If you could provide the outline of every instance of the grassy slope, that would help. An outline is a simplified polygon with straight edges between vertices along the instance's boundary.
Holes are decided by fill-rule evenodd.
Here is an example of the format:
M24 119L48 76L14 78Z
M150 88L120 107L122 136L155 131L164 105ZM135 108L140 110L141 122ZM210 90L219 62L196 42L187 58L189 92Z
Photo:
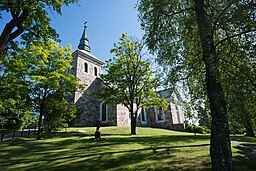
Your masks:
M144 128L138 128L136 136L130 136L128 127L105 127L100 129L102 136L105 140L96 142L89 139L93 137L95 128L70 128L65 132L58 132L45 134L43 140L38 141L33 138L20 138L10 142L5 142L0 144L0 171L17 170L69 170L118 170L182 170L210 170L209 146L203 146L191 147L195 145L209 144L209 136L205 135L199 135L195 136L190 133L178 132L160 129ZM255 163L250 161L242 150L234 146L233 153L235 164L238 170L252 170L256 167ZM241 137L233 137L238 141L244 141L245 139ZM246 139L246 141L255 141L255 139ZM180 146L176 148L168 148L166 147Z

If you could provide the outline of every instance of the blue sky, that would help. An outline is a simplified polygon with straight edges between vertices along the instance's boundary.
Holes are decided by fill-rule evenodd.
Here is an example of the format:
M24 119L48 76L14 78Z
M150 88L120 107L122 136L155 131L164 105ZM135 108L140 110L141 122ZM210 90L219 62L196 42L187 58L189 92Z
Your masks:
M71 5L67 7L65 5L62 9L62 16L53 13L49 10L49 15L52 21L51 25L57 31L60 36L62 46L68 45L68 44L72 45L72 50L75 51L76 50L83 31L84 22L87 21L87 32L91 48L92 53L97 57L103 61L112 58L113 56L109 51L113 48L113 44L119 41L122 33L127 32L129 36L140 38L142 37L142 33L139 22L138 23L137 10L135 9L136 1L138 0L80 0L80 2ZM6 23L10 18L10 14L3 14L3 20L0 20L0 30L1 32Z
M104 61L113 57L113 55L109 52L112 47L113 49L113 44L117 42L121 36L122 32L127 32L129 36L134 36L138 38L142 38L142 31L140 30L140 26L137 15L138 11L134 8L136 4L136 0L80 0L79 4L74 4L67 7L63 7L62 16L56 15L49 15L52 20L52 26L56 29L60 36L61 41L62 39L61 45L71 44L74 52L76 50L83 31L83 25L86 20L87 22L87 32L91 48L92 53L100 59Z

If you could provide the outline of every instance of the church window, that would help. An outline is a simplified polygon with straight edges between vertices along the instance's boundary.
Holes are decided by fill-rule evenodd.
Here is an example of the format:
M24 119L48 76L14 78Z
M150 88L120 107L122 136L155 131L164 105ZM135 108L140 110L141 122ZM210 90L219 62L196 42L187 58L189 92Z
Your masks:
M84 63L84 72L88 73L88 64L86 63Z
M97 69L98 68L94 67L94 75L97 76L98 76Z
M144 122L145 124L146 120L146 109L145 108L141 108L141 113L140 114L141 118L141 122Z
M156 108L158 107L153 108L155 109L156 121L161 122L165 121L164 115L164 111L162 107Z
M179 110L177 105L175 105L176 110L177 114L178 116L179 114Z
M101 122L107 122L108 118L107 114L108 116L108 104L107 106L104 100L102 103L101 101L100 108L100 118Z

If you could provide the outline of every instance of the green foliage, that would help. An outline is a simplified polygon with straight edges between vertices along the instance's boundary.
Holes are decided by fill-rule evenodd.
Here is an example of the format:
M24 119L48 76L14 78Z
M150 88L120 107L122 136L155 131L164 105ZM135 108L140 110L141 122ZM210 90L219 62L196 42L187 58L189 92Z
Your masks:
M46 106L46 112L44 118L44 128L48 131L58 130L58 129L62 128L66 128L73 120L77 115L76 116L77 113L76 108L74 103L68 103L64 98L60 99L58 98L63 96L62 95L58 95L60 96L56 99L52 98L53 99L49 99L49 105Z
M100 95L106 100L107 103L114 104L123 103L130 111L131 104L136 103L138 108L143 107L152 107L153 105L167 107L167 105L164 99L159 98L159 95L154 91L159 85L158 79L153 77L153 73L150 69L150 63L142 60L142 53L143 45L136 41L129 40L127 37L127 34L123 34L118 45L115 44L111 52L115 54L114 58L106 62L105 68L108 74L101 75L102 81L106 87L104 89L104 94Z
M114 44L114 48L109 52L114 53L115 57L106 62L105 68L108 74L101 75L101 80L105 86L102 94L97 95L104 99L106 103L113 104L122 104L127 107L131 114L131 134L136 134L136 119L138 115L138 110L142 107L148 108L154 106L160 106L166 109L168 105L165 99L159 98L159 95L155 91L159 84L158 78L153 78L153 73L150 68L150 63L142 60L143 54L142 56L143 45L137 41L130 40L127 38L127 34L123 34L118 44Z
M233 134L244 134L246 131L243 124L240 122L236 121L235 116L232 116L230 119L230 133Z
M39 116L35 114L34 113L31 117L30 115L29 122L27 122L26 126L23 127L26 128L37 128L39 119Z
M194 128L193 125L189 124L186 124L185 129L186 132L194 132Z
M30 98L27 93L29 86L24 79L27 69L24 65L23 60L19 57L18 57L16 53L7 53L0 62L0 120L0 125L7 129L16 129L26 127L29 122L32 115L32 107L30 102Z
M189 124L186 124L185 131L187 132L196 133L205 134L209 134L210 133L210 129L207 128L203 126L197 126Z
M30 61L29 66L29 72L28 74L30 83L32 87L31 93L35 93L35 97L37 96L43 99L43 95L47 96L51 93L53 97L56 92L61 92L65 95L69 95L73 91L76 84L76 78L71 74L67 74L66 71L67 68L71 68L70 62L72 61L71 51L71 47L59 47L58 43L48 39L46 42L34 41L32 45L24 49L22 53L23 57ZM43 93L40 95L38 94Z
M51 124L51 129L61 125L59 123L68 122L65 118L69 114L73 117L73 108L68 104L64 98L72 94L75 90L77 83L77 78L71 74L67 74L66 69L71 68L70 64L72 60L71 51L71 47L59 47L58 43L47 38L44 42L38 41L33 41L31 46L24 48L21 54L23 58L29 60L28 67L29 65L28 79L30 87L29 93L32 99L33 104L36 111L40 114L39 119L38 125L39 129L41 129L43 116L49 113L48 118L51 118L50 114L55 115L51 117L56 119L56 124ZM67 105L62 108L61 109L61 105ZM61 115L66 116L62 119ZM72 112L67 114L68 111L72 111ZM63 114L58 110L62 110ZM54 112L52 111L55 106ZM49 119L48 124L50 125ZM40 139L40 136L37 137Z
M135 124L136 125L135 121L138 115L138 110L142 107L148 108L154 106L162 106L165 110L168 104L164 99L160 98L158 94L155 91L158 86L159 86L159 82L157 78L153 78L153 73L150 68L150 63L142 60L142 56L143 45L136 41L129 40L127 37L127 34L123 34L118 44L114 44L114 48L110 51L116 56L114 58L106 62L105 68L108 74L101 75L101 79L104 85L105 85L103 94L98 95L102 98L109 104L122 104L127 107L132 115L132 119L131 126ZM134 108L134 104L136 105Z
M141 25L145 32L145 39L148 46L151 51L157 54L157 59L159 64L164 67L164 71L167 76L166 81L174 87L181 84L186 88L187 92L186 97L189 97L189 102L192 105L191 110L196 111L200 114L199 118L204 121L209 115L210 107L207 92L205 78L206 70L202 55L201 42L199 33L199 29L195 12L195 1L187 1L185 2L177 0L174 1L162 0L149 1L145 0L140 0L137 7L140 12L139 16L141 21ZM252 1L204 1L208 22L210 23L208 28L212 34L217 57L216 61L217 72L221 74L219 80L225 92L225 97L227 101L227 108L232 122L236 122L245 128L249 126L255 130L255 109L256 103L254 98L256 89L255 81L256 79L255 43L256 39L255 16L256 4ZM204 113L200 112L201 108L193 107L194 106L203 106Z
M3 29L3 30L0 36L0 54L2 54L9 49L16 49L19 43L18 41L14 42L15 38L21 35L21 43L30 44L32 40L37 39L44 38L50 38L55 39L59 37L56 32L50 25L50 21L47 10L54 12L61 15L62 10L61 9L63 5L67 6L72 3L78 2L80 0L39 0L41 1L35 0L2 0L0 3L0 20L2 17L1 13L10 13L11 17L10 20ZM10 45L7 50L7 44Z
M232 73L223 66L223 60L232 61L233 55L229 55L221 52L233 48L232 43L236 44L237 52L244 51L248 53L246 58L250 61L255 61L255 57L253 47L255 44L255 16L256 4L252 1L211 1L201 0L187 1L173 0L175 1L161 0L150 1L144 0L140 0L138 6L142 27L145 31L145 39L150 50L158 55L158 60L166 69L169 76L171 77L167 79L177 84L181 80L188 89L192 99L194 98L198 101L205 102L205 107L210 106L212 119L211 132L211 148L212 170L234 170L230 145L228 118L228 114L226 104L226 99L224 93L229 94L227 87L230 86L230 82L225 82L226 77L233 79L229 74ZM247 129L253 134L253 130L251 126ZM236 66L233 62L226 64ZM246 48L240 45L247 44ZM244 84L241 80L237 83ZM253 93L255 96L255 89Z
M199 106L195 109L198 111L199 125L202 126L203 126L209 129L211 128L211 118L209 110L209 107L208 106L204 108L200 106Z
M30 46L28 46L15 53L8 53L1 62L1 74L2 72L0 83L1 96L0 105L0 120L1 124L4 124L4 127L9 129L25 127L35 127L36 122L43 118L43 113L48 115L44 118L52 118L57 124L51 124L54 128L70 121L74 116L75 111L74 107L63 98L69 95L74 91L77 84L77 79L72 75L66 73L66 69L71 67L70 63L72 59L72 57L70 53L71 49L70 47L59 47L57 42L47 39L43 42L39 41L32 41ZM32 107L34 112L41 115L38 117L32 115Z
M16 129L26 127L28 122L30 121L30 117L32 116L31 112L31 108L29 111L29 106L27 105L19 99L7 98L9 99L1 99L0 104L0 124L3 128L8 129Z
M65 98L73 93L77 84L77 80L74 75L65 73L67 68L71 68L70 62L72 61L71 50L70 46L64 47L59 47L58 43L50 39L46 39L43 41L35 40L31 42L31 45L12 53L8 53L1 62L1 73L0 88L1 92L0 109L0 122L5 124L4 126L7 128L35 127L36 121L41 128L43 116L46 120L46 124L51 125L51 129L55 129L55 128L71 121L74 117L76 109L73 105L69 104ZM37 114L37 116L32 116L32 111ZM53 119L54 123L50 123L49 119Z
M76 80L74 76L65 74L66 68L70 67L69 63L71 62L70 47L65 48L59 47L57 43L50 40L50 38L57 40L58 36L55 30L50 25L50 19L47 11L48 9L61 15L61 9L63 5L68 5L72 3L78 2L78 0L43 0L39 1L35 0L25 0L21 1L13 0L4 0L0 2L0 19L2 19L2 13L10 13L11 17L9 22L4 27L0 36L0 57L4 60L0 62L1 66L2 78L5 78L0 81L1 89L4 89L5 95L11 92L17 92L18 96L23 98L14 99L16 105L12 106L5 105L9 110L14 108L13 116L17 116L21 120L25 120L21 118L20 110L25 111L28 107L31 112L31 106L34 107L35 112L42 112L47 104L48 99L53 99L56 93L66 96L72 92L76 84ZM0 114L0 119L1 123L8 121ZM20 41L15 41L13 40L19 36L21 36ZM32 124L28 121L24 121L25 125ZM27 45L26 47L21 49L21 44ZM28 117L24 116L24 118L33 118L32 115ZM3 84L6 79L9 84ZM39 123L42 118L40 114ZM5 110L1 106L1 111ZM7 102L0 101L2 104ZM9 81L13 79L17 81ZM26 104L22 102L26 100ZM12 115L8 114L8 118ZM20 127L17 123L16 127ZM5 85L10 85L9 87Z

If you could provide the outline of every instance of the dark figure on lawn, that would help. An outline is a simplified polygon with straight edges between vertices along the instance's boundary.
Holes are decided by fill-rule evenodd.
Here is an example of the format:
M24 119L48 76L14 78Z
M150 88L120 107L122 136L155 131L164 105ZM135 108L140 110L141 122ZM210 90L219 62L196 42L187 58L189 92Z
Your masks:
M100 132L99 131L101 125L100 121L97 120L96 127L96 132Z
M101 125L100 121L97 121L96 126L95 138L96 140L100 140L101 139L100 135L100 131L99 130Z

